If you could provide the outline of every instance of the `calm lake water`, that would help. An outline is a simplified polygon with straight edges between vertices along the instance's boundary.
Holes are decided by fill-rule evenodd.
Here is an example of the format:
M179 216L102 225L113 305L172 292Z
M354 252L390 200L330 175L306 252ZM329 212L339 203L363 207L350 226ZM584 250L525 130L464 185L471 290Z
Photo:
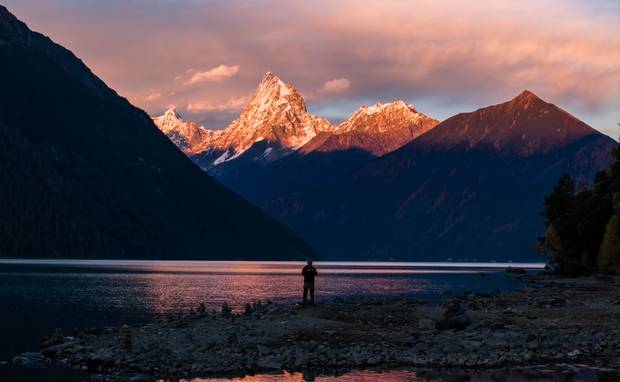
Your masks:
M164 262L144 261L46 261L0 260L0 362L9 361L16 354L37 349L41 338L59 327L69 334L77 327L116 325L121 323L140 324L167 313L187 310L203 302L209 309L219 309L225 301L236 309L240 309L248 302L269 300L277 304L295 304L301 299L301 262L214 262L168 261ZM505 268L510 264L460 263L318 263L317 294L318 302L340 297L349 298L367 296L391 298L406 297L422 299L439 299L446 293L460 294L466 291L487 292L514 288L518 285L514 278L506 275ZM51 380L77 380L68 372L55 377L42 371L23 371L6 364L0 367L0 380L40 381ZM336 377L317 377L316 381L381 380L400 381L421 380L412 372L395 372L379 377L374 373L347 375ZM298 374L254 377L242 381L302 381L304 376ZM541 269L543 264L511 264L533 270Z

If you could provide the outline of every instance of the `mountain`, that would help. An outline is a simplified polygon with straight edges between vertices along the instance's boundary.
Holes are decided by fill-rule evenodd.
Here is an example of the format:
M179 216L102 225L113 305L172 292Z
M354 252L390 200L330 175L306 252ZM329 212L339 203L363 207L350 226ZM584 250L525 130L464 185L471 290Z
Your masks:
M425 260L543 260L533 250L537 236L544 232L542 213L544 196L551 190L561 173L568 172L575 178L585 181L593 178L595 172L606 167L611 159L609 152L617 143L558 107L542 100L532 93L525 91L510 101L452 117L394 152L368 162L331 186L316 190L311 194L290 193L265 207L270 213L299 232L327 257L334 258Z
M331 132L325 132L316 136L301 149L306 154L314 151L325 152L345 151L351 149L359 149L370 153L375 156L380 156L393 151L428 131L438 124L438 121L416 111L414 107L402 101L396 101L384 104L378 103L372 106L363 106L358 109L349 120L344 122Z
M153 119L155 124L172 142L184 152L189 155L200 150L201 145L207 140L212 132L193 122L184 120L176 110L175 108L171 108L162 115Z
M240 157L245 152L259 142L265 142L267 145L264 159L276 159L298 149L320 132L333 130L333 126L326 120L310 115L307 110L304 98L293 85L284 82L271 72L267 72L261 81L254 95L242 112L240 116L225 129L211 132L207 139L203 141L200 147L191 157L205 170Z
M523 157L534 156L548 153L570 144L591 134L601 135L589 126L555 105L545 102L530 91L526 90L508 102L480 109L470 113L462 113L448 119L442 123L440 129L422 138L416 145L424 144L426 147L446 150L457 149L464 150L481 149L485 148L508 155Z
M309 114L303 97L293 85L284 82L272 72L266 72L253 97L239 117L224 130L213 131L198 127L196 123L184 121L174 109L170 109L163 115L153 119L156 125L180 148L198 164L225 183L231 172L242 177L246 174L238 174L239 169L272 162L296 152L301 155L307 155L314 152L321 153L342 152L351 150L364 152L374 156L381 156L398 148L434 127L439 122L415 110L413 106L400 101L360 107L351 118L338 126L333 126L327 121Z
M218 183L198 168L160 132L147 114L136 108L109 88L70 52L39 33L33 32L0 5L0 157L0 256L7 257L222 259L271 259L298 258L314 253L299 237ZM179 116L169 115L169 121Z
M183 121L176 111L170 110L163 115L154 119L155 124L183 151L203 169L227 186L258 205L266 205L290 192L306 193L311 189L330 184L373 158L392 151L433 128L439 122L416 111L414 107L402 101L360 107L349 120L336 127L325 120L309 114L303 97L293 85L284 82L271 72L267 72L261 81L253 97L238 118L225 130L213 131L199 128L195 123Z

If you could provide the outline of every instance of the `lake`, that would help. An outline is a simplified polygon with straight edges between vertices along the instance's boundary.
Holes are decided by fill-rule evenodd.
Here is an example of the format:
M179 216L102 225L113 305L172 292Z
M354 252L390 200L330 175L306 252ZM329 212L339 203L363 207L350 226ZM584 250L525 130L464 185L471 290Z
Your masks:
M0 349L0 361L8 361L18 353L38 349L40 338L49 334L56 328L62 328L67 336L77 327L103 326L124 323L136 325L169 313L188 310L203 302L210 309L219 309L224 301L239 311L246 303L269 300L276 304L294 304L301 300L301 262L155 261L22 260L5 260L0 260L0 336L3 340ZM367 262L316 262L319 273L316 284L318 302L336 298L354 298L359 296L389 298L441 299L446 293L461 294L467 291L486 292L516 288L519 282L505 273L506 266L523 267L533 271L541 269L544 264L462 263L389 263ZM52 377L39 371L26 371L6 365L0 367L0 380L11 380L17 376L22 381L40 381L43 374L48 381ZM275 381L304 380L299 374L286 376L268 377ZM412 380L412 374L396 373L389 378L394 381ZM58 381L71 380L71 372L59 371ZM346 375L333 380L350 380ZM368 380L381 380L374 377L372 373Z

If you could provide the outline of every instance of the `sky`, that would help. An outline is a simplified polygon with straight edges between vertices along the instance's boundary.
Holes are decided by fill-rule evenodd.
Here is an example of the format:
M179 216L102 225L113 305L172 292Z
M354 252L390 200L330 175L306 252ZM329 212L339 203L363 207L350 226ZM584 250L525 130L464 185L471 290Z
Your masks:
M400 99L413 104L418 111L441 120L455 114L507 101L526 89L570 112L595 128L615 138L620 136L620 0L521 0L517 1L345 0L284 1L264 0L241 1L185 0L1 0L6 7L34 30L41 32L71 50L110 86L153 116L174 105L186 119L197 121L212 129L223 128L239 114L265 72L270 71L297 87L305 97L310 111L335 123L345 120L360 106Z

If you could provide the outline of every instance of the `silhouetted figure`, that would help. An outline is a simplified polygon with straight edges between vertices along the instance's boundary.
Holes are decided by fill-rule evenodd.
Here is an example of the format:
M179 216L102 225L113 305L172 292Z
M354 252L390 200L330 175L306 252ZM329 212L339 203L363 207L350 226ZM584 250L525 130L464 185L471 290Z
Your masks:
M312 260L308 260L307 265L302 269L302 274L304 278L303 293L303 304L306 305L308 292L310 292L310 303L314 305L314 300L315 278L318 274L317 270L313 266Z

